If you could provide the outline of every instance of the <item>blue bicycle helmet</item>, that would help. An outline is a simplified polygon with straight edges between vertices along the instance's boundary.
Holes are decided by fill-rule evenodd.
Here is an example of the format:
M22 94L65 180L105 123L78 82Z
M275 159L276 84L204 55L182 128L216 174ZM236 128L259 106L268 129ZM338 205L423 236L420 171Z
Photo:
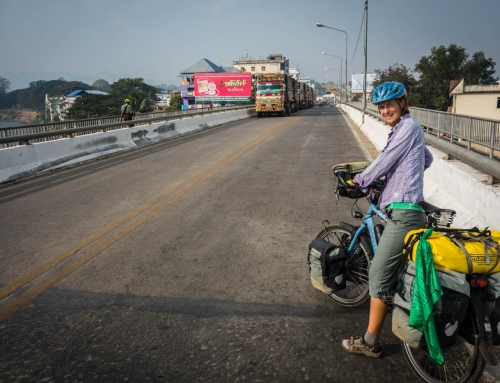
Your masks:
M393 99L397 99L403 96L406 96L407 94L406 90L403 84L395 81L390 82L386 82L379 85L374 91L372 95L372 103L376 105L381 102Z

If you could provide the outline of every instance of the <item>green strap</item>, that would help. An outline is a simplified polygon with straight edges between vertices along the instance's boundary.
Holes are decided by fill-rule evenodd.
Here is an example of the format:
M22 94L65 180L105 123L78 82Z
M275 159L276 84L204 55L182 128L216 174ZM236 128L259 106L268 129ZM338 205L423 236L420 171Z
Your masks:
M423 208L417 203L407 202L395 202L390 204L386 207L386 211L391 210L397 209L414 210L418 211L425 212Z
M417 253L415 263L416 269L409 320L409 325L423 333L425 337L431 359L440 365L444 364L444 359L437 335L433 311L434 305L441 297L443 293L440 282L435 271L431 248L429 244L426 240L432 233L434 229L430 228L422 235L417 248Z

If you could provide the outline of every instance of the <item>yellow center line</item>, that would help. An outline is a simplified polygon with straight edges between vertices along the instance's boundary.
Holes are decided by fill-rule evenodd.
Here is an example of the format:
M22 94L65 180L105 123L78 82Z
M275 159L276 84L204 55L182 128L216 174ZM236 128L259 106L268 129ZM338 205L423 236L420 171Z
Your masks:
M59 254L0 290L0 300L52 268L72 255L91 244L118 227L130 220L175 192L193 182L190 186L184 189L176 195L166 200L136 220L127 225L81 256L61 269L39 284L22 294L17 298L0 309L0 323L43 292L73 272L129 233L137 228L225 168L257 146L289 125L296 118L291 118L279 125L271 131L254 140L221 159L216 163L208 167L169 190L90 236L69 249Z

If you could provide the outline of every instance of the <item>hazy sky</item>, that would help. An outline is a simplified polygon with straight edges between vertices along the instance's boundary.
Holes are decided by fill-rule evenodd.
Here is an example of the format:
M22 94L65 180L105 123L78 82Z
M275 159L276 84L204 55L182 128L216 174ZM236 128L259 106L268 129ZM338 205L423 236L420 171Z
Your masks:
M326 71L325 67L340 69L340 59L321 55L322 51L342 57L343 66L345 62L345 33L316 27L317 22L346 31L348 35L348 77L363 70L363 34L360 39L356 54L351 65L363 14L365 0L185 0L0 0L0 73L39 72L72 72L85 75L106 71L122 76L141 77L149 83L180 84L178 73L203 57L219 65L230 66L247 52L253 58L264 58L272 53L281 53L289 59L292 66L298 65L302 76L310 76L321 82L327 81L327 74L336 81L338 74L334 71ZM422 56L428 56L433 46L456 44L465 48L470 55L482 50L500 66L500 0L370 0L368 22L368 72L397 63L413 68Z

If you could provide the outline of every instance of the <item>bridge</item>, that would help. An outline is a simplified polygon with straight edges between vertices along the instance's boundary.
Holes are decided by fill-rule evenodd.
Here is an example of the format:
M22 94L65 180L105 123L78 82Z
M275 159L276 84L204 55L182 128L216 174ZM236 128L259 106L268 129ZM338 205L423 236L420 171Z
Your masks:
M354 104L337 108L324 107L304 110L285 118L254 118L252 109L209 111L194 116L165 115L144 116L129 128L121 121L84 121L70 125L37 126L1 136L0 163L4 183L0 191L0 231L2 235L0 283L0 381L80 381L84 382L147 381L298 381L331 382L349 375L351 381L379 381L380 375L395 381L417 382L408 369L396 337L392 334L390 320L386 321L382 337L385 353L384 361L363 359L363 369L353 369L354 358L339 348L342 337L366 328L368 306L349 311L336 306L310 285L306 260L307 244L321 230L322 220L355 222L350 214L352 201L334 201L331 165L349 160L358 161L376 157L387 129L375 115L367 114L361 125L361 113ZM466 222L494 226L499 197L494 177L488 186L488 176L496 177L445 155L442 149L432 148L437 168L426 177L426 199L457 210ZM455 146L460 142L445 135L443 127L426 126L427 134ZM492 155L473 153L495 162L499 147L492 146ZM489 367L483 378L492 382L499 372ZM477 211L476 202L485 196L483 211ZM467 142L461 137L460 149L467 150ZM460 189L473 189L474 196L462 193ZM369 137L373 131L381 137Z

